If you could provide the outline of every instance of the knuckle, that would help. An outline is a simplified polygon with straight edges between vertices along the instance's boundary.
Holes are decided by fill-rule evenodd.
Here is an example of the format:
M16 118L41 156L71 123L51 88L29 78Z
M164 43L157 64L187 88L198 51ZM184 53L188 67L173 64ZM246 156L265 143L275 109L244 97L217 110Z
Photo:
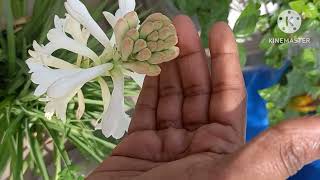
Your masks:
M231 91L239 93L240 91L241 95L245 96L246 95L244 85L241 83L239 83L243 81L227 82L223 81L219 81L214 84L213 83L213 88L212 93L214 94L223 92L227 91Z
M157 129L161 130L171 128L171 127L177 129L179 129L181 126L178 121L177 121L173 119L158 119L158 121L157 125L158 125Z
M281 164L280 166L287 172L289 176L296 173L302 166L306 160L307 147L303 145L298 145L290 140L290 141L283 143L280 144L280 160Z
M184 88L184 95L188 97L198 96L205 95L209 95L210 93L210 87L207 85L197 84L195 84Z
M290 176L293 175L310 159L312 153L310 150L312 147L312 141L310 141L310 138L306 137L299 136L299 133L298 133L291 127L287 125L281 125L279 126L275 126L270 129L270 133L272 137L272 139L276 140L278 143L276 143L278 147L279 157L279 163L278 165L280 169L285 171L289 177Z
M163 86L160 90L160 96L163 97L176 96L180 96L182 95L182 91L181 88L171 85L166 85L168 86Z

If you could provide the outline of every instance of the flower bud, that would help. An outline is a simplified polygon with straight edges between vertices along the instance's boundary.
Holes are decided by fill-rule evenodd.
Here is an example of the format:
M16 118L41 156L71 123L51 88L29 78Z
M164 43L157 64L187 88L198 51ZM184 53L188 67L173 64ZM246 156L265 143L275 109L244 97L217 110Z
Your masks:
M157 52L153 53L151 57L148 61L149 63L154 64L159 64L170 61L178 57L179 56L179 52L180 52L179 48L174 46L175 47L171 47L171 48L161 52Z
M129 30L129 26L126 20L125 20L121 18L121 19L118 20L115 26L114 30L115 34L116 42L118 46L118 48L121 48L121 42L123 39L125 35Z
M131 38L132 40L137 41L139 38L139 33L137 29L131 29L127 32L126 36Z
M140 39L136 41L134 45L134 48L133 53L135 54L142 50L143 49L147 47L147 44L145 40L141 39Z
M132 53L134 45L134 41L131 38L127 37L122 41L121 51L122 59L123 61L127 61L128 58Z
M159 64L170 61L176 58L179 54L179 48L175 46L178 42L178 37L174 26L169 18L165 16L160 13L152 14L143 22L141 26L137 30L138 24L138 15L134 12L129 12L124 18L119 20L115 28L116 33L116 37L118 52L121 56L121 60L123 61L123 67L138 73L145 74L151 76L155 76L159 74L161 70Z
M171 20L166 16L160 13L155 13L153 14L152 14L148 17L146 18L145 22L149 22L160 21L165 25L167 25L172 24Z
M150 49L151 52L155 52L156 51L158 46L157 47L157 42L147 42L147 46L149 50Z
M175 46L178 42L178 38L177 35L171 35L173 36L169 36L165 41L166 45L169 47Z
M156 31L152 32L152 33L148 35L147 40L148 41L157 41L159 38L159 32L157 31Z
M146 62L135 62L131 63L124 63L123 66L128 69L140 74L145 74L149 76L156 76L160 74L161 70L159 66L157 65L152 65Z
M146 48L142 50L137 54L136 59L140 61L145 61L151 58L152 53L151 52L148 48Z
M140 38L144 38L143 39L145 38L154 31L153 23L151 22L147 22L143 24L140 29Z
M133 12L130 12L124 16L124 18L127 22L129 26L130 29L135 28L137 27L140 21L139 20L137 13L135 11L131 11Z
M169 25L164 27L159 30L159 38L162 40L164 40L168 38L169 36L177 34L176 33L175 27L171 24Z

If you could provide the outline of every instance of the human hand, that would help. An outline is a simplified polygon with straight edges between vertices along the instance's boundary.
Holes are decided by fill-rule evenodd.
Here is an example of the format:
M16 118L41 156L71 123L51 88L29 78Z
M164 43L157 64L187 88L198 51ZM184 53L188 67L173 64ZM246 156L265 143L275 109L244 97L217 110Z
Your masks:
M253 179L265 180L284 179L292 175L305 164L319 157L320 153L319 141L320 135L320 120L314 117L289 121L268 130L251 142L245 145L246 93L238 58L237 47L232 32L225 23L217 23L210 32L211 72L210 76L207 60L196 30L188 16L179 16L173 20L179 37L180 57L175 60L162 65L162 71L159 77L146 77L129 130L128 134L113 152L111 156L102 163L87 179L91 180L125 180L129 179L142 180L205 180L209 179L238 180L248 180Z

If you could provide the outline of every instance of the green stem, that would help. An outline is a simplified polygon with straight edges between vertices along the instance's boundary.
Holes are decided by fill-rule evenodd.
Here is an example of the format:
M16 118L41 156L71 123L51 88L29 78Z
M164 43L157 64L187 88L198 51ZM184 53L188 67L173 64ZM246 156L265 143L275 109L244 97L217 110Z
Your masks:
M8 64L9 76L11 77L15 74L16 64L15 62L16 58L15 40L14 27L13 29L14 20L12 12L11 4L11 0L4 0L4 7L3 5L4 12L7 22L7 33L8 59Z

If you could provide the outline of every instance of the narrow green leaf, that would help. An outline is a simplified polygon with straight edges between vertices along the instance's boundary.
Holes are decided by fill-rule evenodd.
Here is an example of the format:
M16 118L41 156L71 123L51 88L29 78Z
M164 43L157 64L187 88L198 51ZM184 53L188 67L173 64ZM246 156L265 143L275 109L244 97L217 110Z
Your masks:
M47 168L45 165L45 163L42 154L43 154L38 141L37 138L32 135L31 129L29 126L29 124L27 120L26 122L26 128L28 140L29 141L30 151L32 157L37 167L38 167L43 179L46 180L50 180L47 170Z
M12 11L11 0L4 0L4 7L3 5L4 13L6 18L7 24L6 23L7 35L8 57L8 61L9 67L8 65L9 76L13 76L15 72L16 66L16 62L15 64L16 58L16 54L15 41L15 37L13 25L14 21Z

